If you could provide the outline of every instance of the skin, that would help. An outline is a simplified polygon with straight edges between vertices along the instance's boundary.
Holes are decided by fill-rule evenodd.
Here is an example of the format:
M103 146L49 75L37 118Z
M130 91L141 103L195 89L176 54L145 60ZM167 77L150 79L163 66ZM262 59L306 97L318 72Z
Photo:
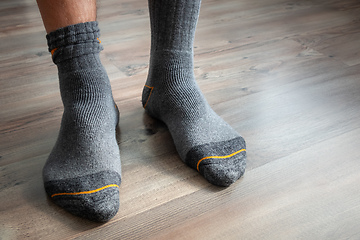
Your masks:
M47 34L60 28L75 24L87 22L96 20L96 0L37 0L37 2L43 21Z

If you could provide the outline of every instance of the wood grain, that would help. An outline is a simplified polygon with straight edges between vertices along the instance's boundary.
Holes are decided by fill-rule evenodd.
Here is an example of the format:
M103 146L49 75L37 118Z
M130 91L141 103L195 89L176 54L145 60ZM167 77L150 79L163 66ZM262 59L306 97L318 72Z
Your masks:
M218 188L206 182L199 174L181 163L165 125L145 115L140 102L142 87L147 77L150 41L150 31L146 1L114 0L98 0L98 18L102 34L101 39L105 49L100 56L111 80L115 100L121 112L120 133L118 137L123 169L123 181L120 189L121 199L120 212L107 224L98 224L72 216L52 203L46 196L42 183L41 170L58 134L63 109L58 88L57 71L47 51L45 32L35 2L28 0L2 0L0 4L0 233L0 240L7 239L359 239L360 235L358 224L360 220L360 149L360 2L353 0L310 1L280 0L259 1L245 0L203 0L195 41L195 75L200 86L214 110L247 139L248 167L243 178L227 189Z

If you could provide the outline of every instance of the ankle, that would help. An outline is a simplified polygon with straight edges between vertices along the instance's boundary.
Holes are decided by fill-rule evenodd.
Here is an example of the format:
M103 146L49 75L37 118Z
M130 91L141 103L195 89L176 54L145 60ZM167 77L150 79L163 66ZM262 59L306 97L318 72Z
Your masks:
M98 53L89 53L91 54L87 54L79 56L56 63L58 70L58 71L61 75L61 73L67 74L82 71L91 71L98 70L105 71L100 58L100 54Z
M168 50L167 50L159 50L155 51L152 51L151 54L150 63L150 67L168 67L166 68L172 67L193 68L193 52L191 51Z

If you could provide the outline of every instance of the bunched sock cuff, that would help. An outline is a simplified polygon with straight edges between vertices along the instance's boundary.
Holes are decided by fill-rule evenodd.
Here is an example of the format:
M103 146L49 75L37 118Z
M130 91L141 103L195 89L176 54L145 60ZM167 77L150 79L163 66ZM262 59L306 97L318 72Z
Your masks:
M95 21L91 22L88 22L76 24L61 28L46 35L47 40L48 44L48 49L53 55L53 60L55 64L65 60L77 57L88 54L95 53L99 53L103 48L100 43L99 36L100 38L100 31L98 27L98 23Z

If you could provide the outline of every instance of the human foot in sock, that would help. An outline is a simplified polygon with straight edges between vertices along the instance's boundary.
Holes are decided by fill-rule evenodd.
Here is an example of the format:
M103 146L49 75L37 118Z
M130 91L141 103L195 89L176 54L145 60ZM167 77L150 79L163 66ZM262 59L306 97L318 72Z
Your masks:
M156 54L156 59L152 59L149 76L143 91L142 104L149 115L162 121L167 125L174 141L177 150L182 160L191 167L199 171L210 183L220 186L228 186L241 177L245 171L246 159L245 141L240 135L213 111L205 99L197 85L194 78L192 68L188 62L189 58L179 53L162 52ZM164 60L166 64L160 63Z
M57 141L43 169L43 176L46 192L55 203L74 214L91 220L103 222L109 220L117 213L119 206L119 188L121 181L121 167L119 149L117 144L115 130L119 120L118 111L114 103L109 80L99 58L99 53L102 48L98 40L99 30L96 22L88 22L69 26L47 34L49 49L53 54L53 61L57 65L59 74L60 90L64 108L61 126Z
M233 183L243 175L246 165L246 148L244 139L212 110L197 85L194 77L193 66L193 41L200 5L200 0L176 0L172 1L160 0L150 0L149 5L152 35L151 42L151 57L148 77L143 91L142 102L145 109L149 115L162 121L167 125L174 141L177 150L182 160L191 167L199 171L210 183L220 186L228 186Z

